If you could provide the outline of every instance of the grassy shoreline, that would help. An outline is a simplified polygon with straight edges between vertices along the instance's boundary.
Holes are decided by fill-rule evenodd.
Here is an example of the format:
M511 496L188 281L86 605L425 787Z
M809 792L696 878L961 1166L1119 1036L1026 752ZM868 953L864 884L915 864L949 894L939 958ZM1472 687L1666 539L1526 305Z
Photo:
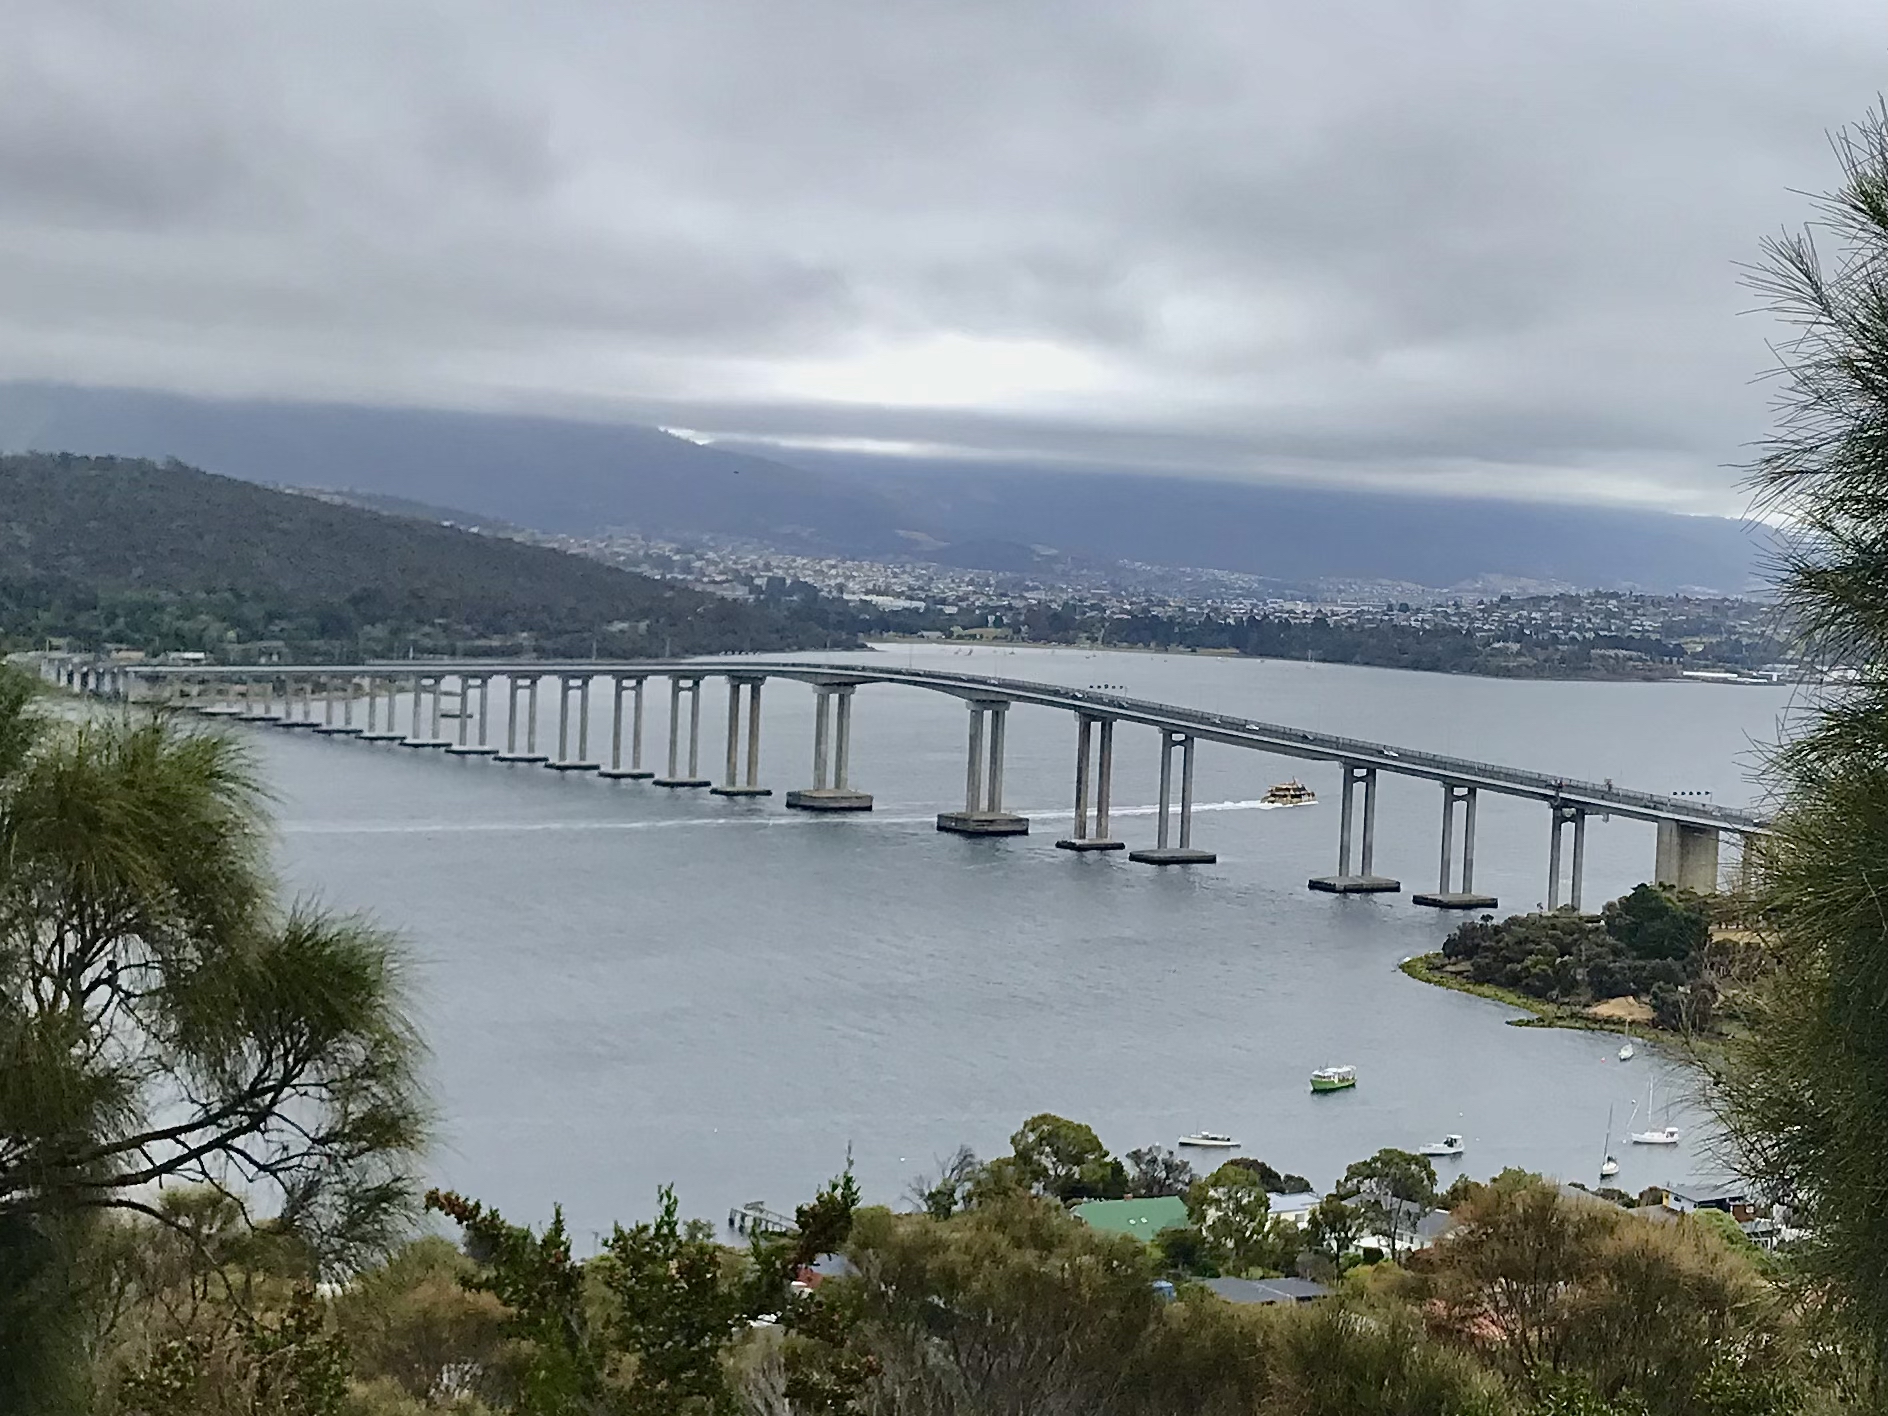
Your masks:
M1528 1016L1506 1020L1513 1027L1557 1027L1588 1031L1619 1032L1618 1023L1589 1017L1583 1010L1564 1006L1495 985L1474 982L1442 969L1443 955L1438 952L1411 957L1399 964L1399 970L1414 980L1501 1003ZM1643 1034L1657 1032L1649 1027L1640 1029Z

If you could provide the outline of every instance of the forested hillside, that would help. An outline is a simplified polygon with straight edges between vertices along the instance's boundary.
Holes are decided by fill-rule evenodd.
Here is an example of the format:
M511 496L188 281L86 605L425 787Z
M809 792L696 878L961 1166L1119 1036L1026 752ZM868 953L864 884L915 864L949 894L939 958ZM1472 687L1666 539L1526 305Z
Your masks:
M0 643L23 648L57 636L87 647L120 644L150 651L188 649L242 661L272 646L299 658L468 651L619 656L844 646L852 635L791 611L751 605L658 581L561 552L282 492L169 462L59 454L0 456Z

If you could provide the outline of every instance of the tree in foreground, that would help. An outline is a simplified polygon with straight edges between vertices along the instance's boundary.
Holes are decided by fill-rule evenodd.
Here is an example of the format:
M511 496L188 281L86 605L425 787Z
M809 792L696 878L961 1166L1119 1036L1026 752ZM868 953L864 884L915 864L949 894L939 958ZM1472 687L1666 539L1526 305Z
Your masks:
M6 1389L57 1368L45 1346L64 1325L46 1320L49 1307L72 1297L69 1280L97 1216L119 1210L169 1225L162 1186L206 1185L300 1237L319 1264L343 1266L383 1244L409 1205L408 1170L425 1131L415 1066L420 1049L404 1018L399 953L389 937L363 923L305 907L279 908L265 865L266 821L261 793L240 746L223 733L190 730L166 719L94 716L56 723L37 711L25 676L0 668L0 1354L0 1409L53 1409L50 1396Z
M1813 1292L1833 1297L1865 1360L1878 1374L1888 1370L1888 1031L1882 1010L1888 995L1888 574L1888 113L1879 109L1835 141L1842 183L1819 201L1811 229L1771 240L1750 281L1794 334L1780 349L1778 423L1753 470L1760 505L1786 526L1777 590L1816 659L1857 669L1858 681L1826 696L1802 715L1800 732L1770 763L1779 809L1755 864L1761 920L1779 968L1750 1005L1749 1033L1731 1044L1719 1079L1722 1115L1736 1143L1738 1164L1787 1202L1812 1233L1798 1255Z

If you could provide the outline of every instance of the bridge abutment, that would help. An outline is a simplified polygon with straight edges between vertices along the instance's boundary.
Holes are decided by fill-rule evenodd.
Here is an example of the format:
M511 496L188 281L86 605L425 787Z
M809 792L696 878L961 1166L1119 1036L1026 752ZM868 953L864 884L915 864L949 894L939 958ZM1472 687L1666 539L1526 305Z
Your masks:
M1689 825L1674 821L1662 820L1657 823L1657 833L1654 876L1656 884L1689 890L1702 894L1716 893L1719 887L1720 831L1714 828ZM1746 855L1750 852L1747 838Z

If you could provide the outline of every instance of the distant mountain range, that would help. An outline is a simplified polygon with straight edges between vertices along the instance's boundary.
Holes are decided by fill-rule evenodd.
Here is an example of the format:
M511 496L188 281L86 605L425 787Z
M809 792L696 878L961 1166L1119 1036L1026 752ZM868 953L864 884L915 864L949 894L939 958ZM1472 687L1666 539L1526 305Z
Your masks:
M0 451L59 450L179 459L230 476L276 485L353 491L542 531L584 534L615 528L738 536L818 551L874 557L905 555L992 570L1026 570L1048 551L1080 559L1220 568L1296 584L1335 580L1399 580L1441 588L1506 579L1577 586L1744 592L1754 584L1761 538L1737 521L1617 509L1417 496L1163 476L1101 468L1048 467L798 452L771 457L707 447L646 427L517 416L265 401L212 401L158 393L36 384L0 385Z

